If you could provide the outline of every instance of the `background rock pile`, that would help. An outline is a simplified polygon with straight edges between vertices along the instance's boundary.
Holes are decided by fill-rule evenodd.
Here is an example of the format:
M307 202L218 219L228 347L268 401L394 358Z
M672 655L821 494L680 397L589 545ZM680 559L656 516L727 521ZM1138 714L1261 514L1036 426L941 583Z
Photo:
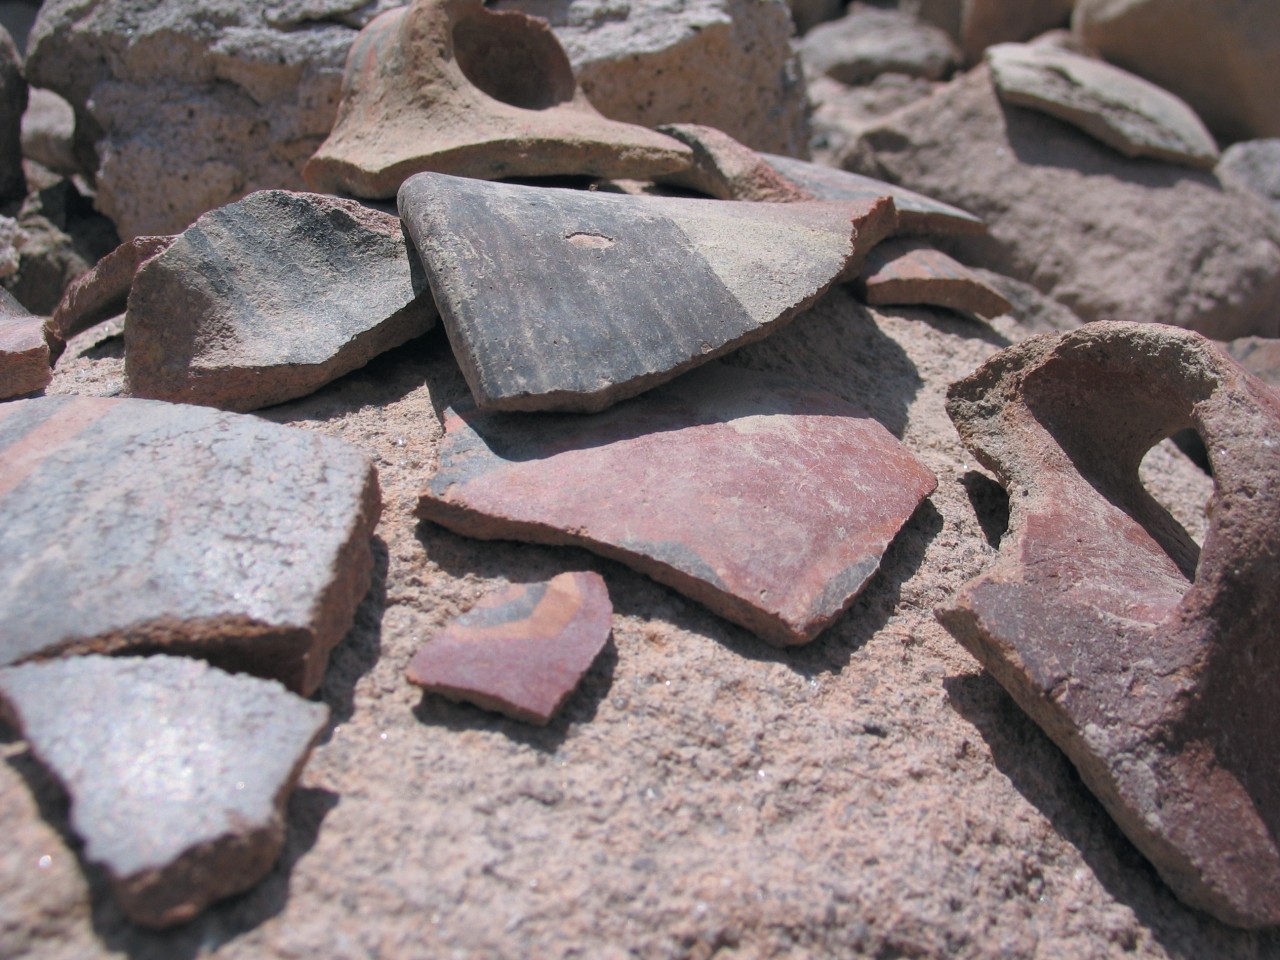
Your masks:
M317 690L325 711L273 685L160 656L60 659L39 683L154 684L154 709L124 718L107 693L63 716L38 715L20 666L0 683L11 719L0 765L0 956L1280 956L1273 930L1239 930L1181 903L1093 797L1064 755L934 617L994 563L1009 520L1008 496L957 436L943 405L949 385L1032 333L1069 330L1096 319L1171 323L1227 342L1264 379L1274 377L1280 331L1280 15L1247 0L903 0L901 3L499 1L550 20L579 83L600 114L665 135L701 160L685 187L861 201L894 196L898 232L856 284L840 283L768 338L727 353L712 376L794 382L863 411L938 480L848 611L812 643L784 650L612 559L574 547L473 540L435 523L422 494L457 445L454 413L473 398L407 240L392 213L305 190L302 169L329 135L357 32L398 3L284 0L0 2L19 47L0 48L0 351L23 343L23 370L44 369L44 407L78 411L67 437L0 403L0 427L34 460L13 488L32 508L0 534L9 571L74 551L82 580L58 583L46 574L6 596L4 623L77 620L76 604L106 619L129 598L130 577L165 580L207 513L244 541L230 556L200 559L255 575L264 521L247 489L318 512L330 546L312 550L305 519L288 563L306 610L270 634L279 670L250 665L304 694ZM102 752L76 741L75 723L171 730L175 752L213 721L174 703L227 705L214 716L253 716L255 701L282 739L272 767L244 781L252 797L206 795L258 823L251 845L264 879L188 919L157 900L157 889L233 894L179 858L178 874L134 873L102 843L124 810L67 809L95 791L67 771ZM544 728L455 703L406 682L449 693L461 683L414 659L458 616L506 643L503 623L534 617L553 577L571 573L612 602L612 638L585 667L588 653L562 667L579 685L556 713L513 692L498 699ZM1143 485L1198 544L1214 482L1175 443L1159 442L1142 460ZM160 435L199 433L167 412L227 435L185 461L205 479L146 477L154 492L118 511L112 496ZM38 484L41 459L77 444L99 452L66 491ZM822 471L772 466L780 504L805 504L827 492ZM176 344L196 343L204 398L168 385ZM150 381L151 395L257 412L251 418L117 397ZM287 321L256 333L226 291ZM51 315L52 356L32 366L30 334ZM94 534L128 513L154 540ZM599 650L604 607L593 592L584 650ZM880 182L795 165L810 152L830 165ZM166 503L170 489L200 485L190 503Z

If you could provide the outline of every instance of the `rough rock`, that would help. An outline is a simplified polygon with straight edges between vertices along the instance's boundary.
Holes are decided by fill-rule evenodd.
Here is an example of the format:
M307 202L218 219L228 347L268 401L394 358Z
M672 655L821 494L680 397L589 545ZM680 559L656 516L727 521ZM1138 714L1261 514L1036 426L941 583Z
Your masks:
M592 104L606 117L650 127L674 123L693 123L717 128L754 149L801 157L809 155L805 84L800 63L791 46L792 24L785 0L664 0L660 3L619 3L614 0L498 0L495 9L521 11L548 19L564 46L577 77Z
M438 316L407 248L401 224L395 217L334 197L266 190L203 216L162 252L145 261L135 275L126 313L126 370L132 395L247 411L304 395L431 328Z
M95 266L70 284L50 317L46 330L56 357L60 355L67 339L94 325L124 312L135 275L140 266L172 245L176 237L139 237L122 244L97 262Z
M626 563L778 646L807 643L839 616L870 580L892 538L936 485L934 476L878 423L838 397L733 368L714 365L597 416L547 415L536 417L447 411L439 468L420 502L419 515L468 536L581 546Z
M93 656L0 669L0 703L36 756L60 780L71 800L70 825L85 842L84 858L107 869L121 907L135 923L161 928L190 920L211 902L252 887L270 870L285 843L284 806L314 744L328 720L328 708L294 696L275 682L228 674L195 660L162 656L148 658Z
M1031 283L1066 304L1085 321L1114 318L1175 324L1220 339L1280 333L1280 314L1273 308L1280 296L1280 226L1270 212L1225 191L1213 176L1151 160L1125 158L1075 128L1038 112L1001 104L985 68L977 68L925 99L863 131L858 147L843 158L846 164L969 210L987 221L991 236L957 245L963 262L992 269Z
M26 235L16 219L0 215L0 279L4 279L12 276L18 271L21 260L20 252L27 239Z
M938 25L959 41L966 63L971 65L980 61L986 48L999 43L1025 41L1054 28L1067 26L1076 0L905 0L903 7L927 22Z
M599 410L776 330L813 302L845 273L855 277L863 255L897 226L892 200L764 204L661 197L632 197L494 183L422 173L404 183L398 206L421 259L452 345L479 407L490 410Z
M22 58L8 32L0 26L0 205L13 203L22 199L26 193L26 183L22 166L21 119L28 103L28 88L22 72Z
M1227 353L1247 370L1265 383L1274 388L1280 389L1280 339L1250 337L1236 340L1226 345Z
M822 75L809 80L808 92L813 109L811 120L813 135L811 141L814 160L825 165L834 165L862 127L931 94L935 85L931 81L899 74L882 74L866 85L850 87Z
M1165 326L1100 322L1060 337L1040 337L1004 351L950 390L948 409L965 443L1010 491L1010 519L997 564L945 604L938 616L1072 760L1086 784L1181 899L1233 925L1256 927L1280 923L1280 792L1273 774L1280 760L1274 689L1280 677L1280 653L1271 641L1280 607L1280 478L1273 449L1280 443L1280 398L1197 335ZM1137 468L1153 443L1192 426L1206 442L1216 490L1202 550L1144 487Z
M821 23L839 18L844 11L844 0L788 0L788 4L797 33L804 34Z
M311 189L377 199L392 197L407 177L425 171L492 179L574 175L647 180L688 167L690 150L672 139L639 126L605 119L587 100L574 78L568 58L545 22L516 11L495 14L479 0L417 0L411 6L385 12L362 31L349 56L335 128L303 170Z
M1215 173L1224 184L1238 190L1246 190L1265 198L1276 213L1280 216L1280 137L1240 142L1232 145L1224 151Z
M989 317L1008 313L1012 305L1000 292L947 254L918 242L889 241L879 245L871 251L856 284L860 296L870 305L897 305L926 304Z
M1280 136L1280 101L1272 93L1280 84L1280 5L1254 0L1077 0L1072 27L1085 44L1112 62L1166 88L1188 102L1215 133L1229 140Z
M329 652L347 632L355 609L370 585L370 537L380 511L377 477L367 457L347 444L247 417L198 407L144 401L77 397L46 397L0 405L0 554L6 558L0 596L4 619L0 666L54 655L162 649L200 655L220 666L281 680L292 689L310 695L322 680Z
M1024 331L1027 336L1039 333L1066 332L1080 327L1084 322L1063 304L1047 296L1031 285L999 273L981 268L967 267L968 271L995 290L1011 304L1007 314L1017 320L1020 331Z
M781 174L820 200L835 201L867 201L886 195L892 197L898 214L897 234L924 235L969 235L986 233L986 226L981 219L966 211L880 179L822 165L780 156L766 155L768 162Z
M67 101L52 91L33 87L29 92L29 101L21 123L21 145L23 156L40 164L54 173L69 176L81 171L74 151L75 111Z
M611 638L612 608L604 579L594 572L570 572L546 582L513 585L489 595L431 639L409 664L406 674L410 682L455 701L471 703L524 722L544 726L553 719Z
M301 168L332 127L346 54L360 24L347 20L362 4L348 0L312 3L254 3L238 0L46 0L29 41L27 71L32 84L55 91L74 106L77 116L77 156L95 170L98 207L114 220L123 238L181 232L201 214L262 188L303 189Z
M1200 169L1213 170L1219 155L1216 142L1192 109L1175 96L1133 74L1089 57L1046 45L999 44L988 49L985 57L997 90L1004 102L1037 110L1076 126L1129 157L1147 156Z
M899 9L879 9L854 2L842 19L816 27L806 35L800 45L801 56L806 71L811 75L824 75L846 85L862 85L885 73L897 73L936 81L947 78L960 62L960 52L945 31Z
M693 157L691 166L683 172L661 178L666 183L698 191L720 200L759 202L797 202L817 199L814 195L785 177L762 155L718 130L694 124L673 124L660 127L661 132L678 140L690 148Z
M0 288L0 400L5 400L43 389L51 381L50 350L44 334L42 318L33 316L7 292Z

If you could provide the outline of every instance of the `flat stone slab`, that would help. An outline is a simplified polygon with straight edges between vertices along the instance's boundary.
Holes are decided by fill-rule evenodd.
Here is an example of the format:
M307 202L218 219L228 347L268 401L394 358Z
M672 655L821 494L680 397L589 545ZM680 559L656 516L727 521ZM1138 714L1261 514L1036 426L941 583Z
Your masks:
M1034 109L1068 122L1129 157L1146 156L1199 169L1212 169L1220 157L1216 142L1194 110L1177 96L1127 71L1092 58L1047 45L1004 43L987 48L985 57L1000 98L1010 104Z
M1012 309L1010 302L998 291L965 266L943 252L911 241L891 240L877 246L868 256L862 272L855 285L860 296L870 305L926 305L939 306L988 318L1004 315Z
M104 257L90 270L72 282L67 288L50 318L46 328L56 354L60 356L66 340L98 323L124 313L137 270L151 258L168 249L176 238L171 236L141 236L122 244Z
M645 127L607 119L592 106L576 81L568 58L546 21L520 13L488 11L481 0L419 0L384 13L363 28L348 56L338 113L332 132L304 168L304 177L313 190L376 199L393 197L406 178L423 170L490 179L568 175L647 179L684 168L691 160L687 147Z
M898 214L897 235L979 235L987 232L983 220L966 211L899 186L870 177L811 162L778 155L762 154L772 167L790 181L820 200L869 201L876 197L887 195L893 198Z
M1280 780L1280 728L1275 721L1280 649L1273 640L1280 611L1280 466L1280 398L1203 338L1168 326L1101 321L1064 335L1036 337L1003 351L949 391L948 410L964 442L1010 491L1010 521L996 564L966 587L937 615L1072 760L1084 781L1179 898L1231 925L1257 927L1280 924ZM1216 489L1202 550L1141 484L1138 466L1153 444L1185 428L1195 428L1207 447Z
M881 425L838 397L771 377L716 364L591 418L567 415L515 416L448 409L438 471L420 500L419 515L467 536L581 546L629 565L780 646L810 641L846 609L877 569L882 553L937 481L930 472Z
M285 838L284 807L311 749L328 720L328 707L304 700L271 681L227 674L195 659L166 657L85 657L0 669L0 705L27 741L34 756L57 777L70 797L70 825L84 841L84 858L107 869L121 907L134 923L161 928L189 920L215 900L249 889L269 871L282 850Z
M370 539L381 510L377 476L367 456L349 444L318 434L200 407L136 400L49 396L0 406L0 666L70 654L163 650L199 655L227 669L271 677L308 696L320 686L329 652L349 630L356 607L369 588L372 566Z
M259 192L202 216L162 252L145 261L134 278L126 316L126 371L130 392L136 396L247 411L301 397L433 327L438 317L423 279L412 262L399 219L345 199L275 190Z
M52 379L50 349L45 337L43 319L32 315L5 290L0 289L0 401L42 390Z
M887 196L845 202L769 204L635 196L501 184L423 173L404 183L398 206L422 261L452 345L478 406L483 409L598 411L742 345L763 338L812 303L849 271L855 276L864 254L896 227L894 206Z
M410 682L455 701L470 703L530 724L545 725L554 717L611 638L612 606L603 577L593 572L571 572L541 583L515 584L487 596L437 634L415 655L406 672Z

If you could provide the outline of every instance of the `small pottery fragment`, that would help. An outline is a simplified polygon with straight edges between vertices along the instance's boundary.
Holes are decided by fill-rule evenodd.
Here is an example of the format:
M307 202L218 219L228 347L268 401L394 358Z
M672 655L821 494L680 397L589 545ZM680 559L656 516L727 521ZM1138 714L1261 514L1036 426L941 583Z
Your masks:
M1007 299L973 272L946 254L918 242L891 240L877 246L868 256L861 275L855 285L864 302L871 305L933 305L990 318L1008 313L1012 306Z
M45 335L44 320L31 314L5 290L0 289L0 401L42 390L52 379L50 351Z

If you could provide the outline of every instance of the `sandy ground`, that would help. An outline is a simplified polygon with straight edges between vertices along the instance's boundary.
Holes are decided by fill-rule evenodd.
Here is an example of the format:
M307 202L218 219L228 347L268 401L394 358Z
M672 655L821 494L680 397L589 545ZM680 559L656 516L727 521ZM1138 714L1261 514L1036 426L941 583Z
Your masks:
M351 633L335 652L322 693L334 720L289 805L289 840L282 861L259 887L166 934L147 933L127 925L96 872L81 865L65 826L66 802L12 735L0 748L0 958L182 958L723 957L1280 957L1280 936L1232 930L1178 903L1082 785L1068 761L933 618L932 609L991 562L1004 522L1005 496L963 449L942 408L945 387L1022 333L1007 317L991 325L926 310L869 312L840 287L780 334L729 357L732 364L786 372L866 407L938 473L939 486L888 552L879 574L845 617L806 648L781 652L636 573L583 551L468 540L413 519L417 493L433 469L442 408L467 390L439 328L302 401L262 412L270 420L344 437L376 457L386 504L378 535L376 580ZM542 578L574 568L600 571L615 603L613 641L555 724L540 730L423 694L402 679L406 663L435 630L498 584ZM1148 456L1143 480L1199 537L1211 482L1169 444ZM61 362L51 392L111 393L121 388L120 340L90 338Z

